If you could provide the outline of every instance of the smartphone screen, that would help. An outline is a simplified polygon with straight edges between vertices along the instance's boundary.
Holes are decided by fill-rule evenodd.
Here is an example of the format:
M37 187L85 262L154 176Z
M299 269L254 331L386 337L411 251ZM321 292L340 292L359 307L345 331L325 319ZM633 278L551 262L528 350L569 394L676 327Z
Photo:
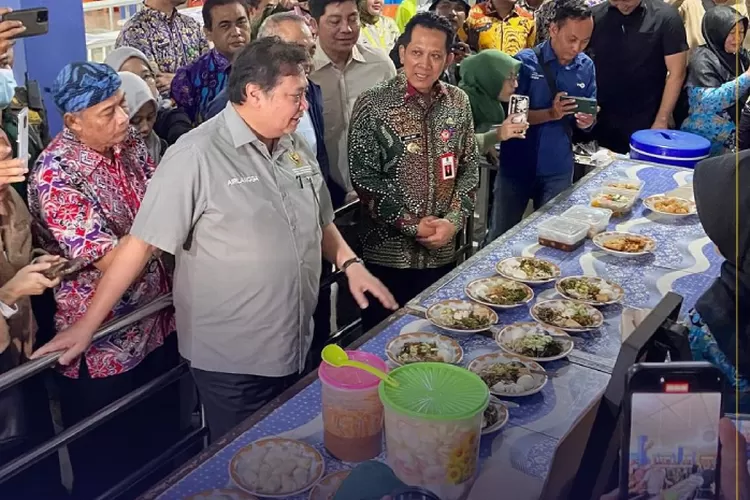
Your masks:
M515 94L510 96L508 107L508 113L512 118L512 123L525 123L528 121L529 101L529 97Z
M712 500L717 498L718 485L719 421L722 415L722 397L719 386L713 388L701 383L701 376L691 376L685 373L672 375L666 372L658 377L657 387L635 389L630 393L629 416L629 443L627 454L623 453L627 468L627 492L622 482L620 498L635 499L679 499Z

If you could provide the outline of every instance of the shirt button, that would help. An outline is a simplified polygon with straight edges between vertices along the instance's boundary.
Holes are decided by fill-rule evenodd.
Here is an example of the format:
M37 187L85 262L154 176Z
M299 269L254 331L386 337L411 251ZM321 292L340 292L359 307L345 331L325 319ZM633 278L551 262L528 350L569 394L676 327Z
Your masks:
M291 224L291 226L290 226L293 231L297 230L296 229L296 225L295 224Z
M286 199L287 198L287 194L286 192L282 192L281 195L283 199Z

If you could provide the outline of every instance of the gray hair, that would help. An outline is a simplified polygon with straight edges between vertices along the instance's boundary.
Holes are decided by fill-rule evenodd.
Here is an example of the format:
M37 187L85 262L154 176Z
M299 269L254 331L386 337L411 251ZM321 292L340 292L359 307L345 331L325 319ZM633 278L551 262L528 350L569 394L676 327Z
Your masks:
M257 33L257 38L263 38L271 36L276 36L281 25L287 22L298 23L308 26L306 20L301 16L291 11L286 12L279 12L271 15L262 22Z

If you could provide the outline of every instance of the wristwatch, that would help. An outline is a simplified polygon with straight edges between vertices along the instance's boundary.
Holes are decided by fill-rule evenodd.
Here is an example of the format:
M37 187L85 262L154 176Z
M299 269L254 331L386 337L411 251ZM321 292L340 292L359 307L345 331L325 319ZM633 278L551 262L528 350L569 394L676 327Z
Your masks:
M355 257L348 260L343 263L340 269L341 272L346 272L346 271L351 265L356 264L360 264L364 265L364 261L360 258L359 257Z

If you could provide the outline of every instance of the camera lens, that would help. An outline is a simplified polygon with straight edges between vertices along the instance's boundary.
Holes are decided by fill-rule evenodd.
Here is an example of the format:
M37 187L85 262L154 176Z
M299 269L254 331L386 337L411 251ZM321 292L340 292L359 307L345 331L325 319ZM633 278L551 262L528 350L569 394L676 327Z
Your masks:
M37 17L37 22L40 23L47 23L48 21L48 11L44 10L46 11L42 11L38 12Z

